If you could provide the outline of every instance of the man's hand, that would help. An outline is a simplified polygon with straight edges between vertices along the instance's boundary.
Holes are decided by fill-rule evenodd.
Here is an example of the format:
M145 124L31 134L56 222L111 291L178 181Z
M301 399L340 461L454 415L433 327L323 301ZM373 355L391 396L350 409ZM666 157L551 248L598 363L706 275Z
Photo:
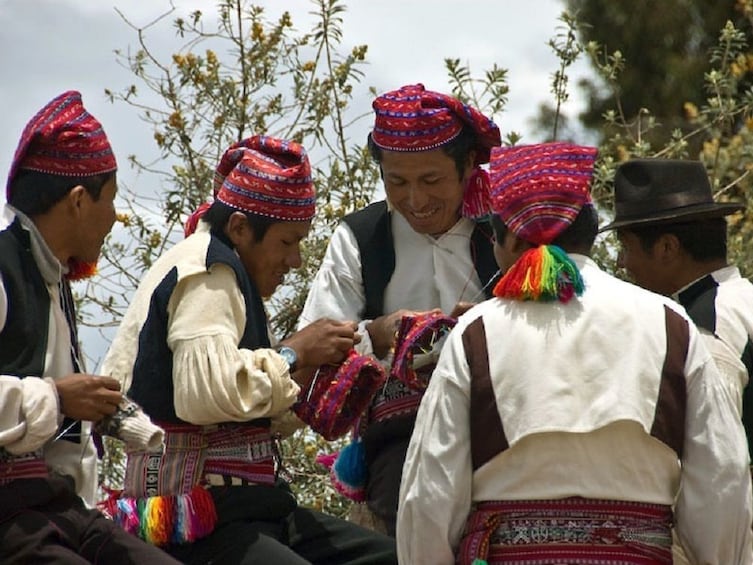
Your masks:
M327 364L336 364L341 362L355 343L360 342L360 337L356 332L357 326L356 322L340 322L328 319L320 319L288 337L279 344L293 348L297 355L297 363L298 369L312 369Z
M60 402L61 411L64 415L76 420L97 422L106 416L112 415L116 410L122 398L119 382L115 379L108 377L76 373L54 380Z
M401 309L390 314L378 317L365 327L369 333L375 356L380 359L384 358L394 344L395 333L399 327L401 321L404 316L414 316L421 313L413 310ZM428 312L441 313L440 309L435 309Z
M466 302L458 302L453 309L449 317L455 318L459 318L463 314L476 305L476 303Z

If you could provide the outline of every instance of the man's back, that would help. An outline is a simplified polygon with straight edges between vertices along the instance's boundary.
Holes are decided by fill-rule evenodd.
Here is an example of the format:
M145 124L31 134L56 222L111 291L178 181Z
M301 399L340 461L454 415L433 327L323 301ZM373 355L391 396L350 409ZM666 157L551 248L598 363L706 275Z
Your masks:
M443 534L457 544L462 524L452 518L469 513L471 503L512 500L559 500L576 497L672 506L682 479L683 486L676 509L679 534L698 558L709 558L711 562L736 563L741 539L750 535L750 503L750 483L744 479L747 456L731 399L725 392L718 373L692 324L669 299L643 290L601 272L591 260L574 255L586 286L582 296L565 304L491 299L464 315L449 338L421 408L404 475L402 516L411 523L430 520L412 507L417 500L431 500L431 522L444 523L448 531L426 529L427 539L414 538L415 545L429 545L429 539ZM439 462L453 482L420 481L420 473ZM720 492L731 495L723 504L718 497ZM718 555L726 555L730 561L718 561ZM470 468L461 463L470 458Z

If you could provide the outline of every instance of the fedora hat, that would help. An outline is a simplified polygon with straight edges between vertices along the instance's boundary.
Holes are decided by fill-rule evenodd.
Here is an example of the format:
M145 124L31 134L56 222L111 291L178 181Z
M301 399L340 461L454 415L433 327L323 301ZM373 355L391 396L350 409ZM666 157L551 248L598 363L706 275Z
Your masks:
M675 223L725 216L744 209L744 205L740 203L718 203L714 202L710 183L704 165L697 161L657 159L636 159L621 164L617 169L614 181L614 220L599 230L604 231L630 226Z

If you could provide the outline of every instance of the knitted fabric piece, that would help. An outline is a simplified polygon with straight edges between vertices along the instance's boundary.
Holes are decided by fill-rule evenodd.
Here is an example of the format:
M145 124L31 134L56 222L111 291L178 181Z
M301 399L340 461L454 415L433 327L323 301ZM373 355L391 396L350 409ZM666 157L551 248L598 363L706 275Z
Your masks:
M491 197L492 210L517 237L538 245L550 243L572 223L584 205L591 202L590 189L597 149L559 142L500 148L493 149L490 165Z
M99 121L88 113L84 107L80 93L76 91L66 91L49 102L28 122L23 131L12 161L6 185L6 200L11 201L11 184L21 169L56 175L72 177L87 177L111 172L117 170L117 163L108 139Z
M457 137L464 125L468 126L477 134L476 165L488 162L491 148L501 144L500 132L496 124L476 109L451 96L425 89L423 83L405 86L377 97L372 104L375 114L375 122L372 134L372 141L380 148L393 151L423 151L437 148Z
M403 316L397 332L395 342L395 352L390 373L390 376L401 381L410 388L417 391L425 390L436 364L445 337L456 323L456 319L452 318L441 313L430 312L413 316Z
M234 144L226 150L217 167L214 179L214 190L217 200L237 209L283 221L308 221L315 215L315 193L309 160L303 147L298 143L265 136L254 136Z
M342 364L321 366L307 387L303 388L293 409L297 416L327 440L334 440L348 432L368 406L377 390L382 386L386 379L386 373L377 360L370 356L360 355L352 349Z

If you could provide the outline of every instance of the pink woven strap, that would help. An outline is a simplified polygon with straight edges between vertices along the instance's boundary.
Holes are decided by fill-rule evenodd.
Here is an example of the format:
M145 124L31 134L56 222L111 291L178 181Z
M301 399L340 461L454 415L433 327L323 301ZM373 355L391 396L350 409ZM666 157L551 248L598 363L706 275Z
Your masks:
M471 564L476 558L489 564L502 563L509 565L538 565L548 563L619 565L672 565L671 536L672 512L669 506L634 502L590 499L572 497L558 500L512 501L490 501L477 504L468 518L457 556L457 564Z
M6 485L13 481L21 479L42 478L49 478L49 473L46 462L42 456L36 452L19 456L10 456L3 450L0 459L0 486Z

